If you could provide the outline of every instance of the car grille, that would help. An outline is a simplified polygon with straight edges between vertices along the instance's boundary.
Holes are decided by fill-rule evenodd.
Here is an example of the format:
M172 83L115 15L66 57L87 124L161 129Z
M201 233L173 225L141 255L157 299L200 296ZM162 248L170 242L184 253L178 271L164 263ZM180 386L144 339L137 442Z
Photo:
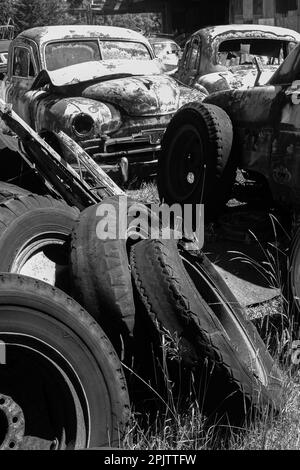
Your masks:
M156 129L154 130L148 130L126 137L101 139L101 138L82 141L81 144L87 153L96 161L106 163L115 161L124 156L126 156L130 161L139 160L142 154L144 159L148 153L148 159L153 159L155 154L160 150L160 143L165 129Z

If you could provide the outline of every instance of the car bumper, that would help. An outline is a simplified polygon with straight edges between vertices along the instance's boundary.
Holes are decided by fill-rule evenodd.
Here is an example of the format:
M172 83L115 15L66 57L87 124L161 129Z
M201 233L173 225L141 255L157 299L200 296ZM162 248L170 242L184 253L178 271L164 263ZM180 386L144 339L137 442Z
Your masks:
M86 152L115 180L121 183L127 183L134 179L146 179L156 174L157 170L157 160L161 147L160 143L165 129L160 128L142 131L138 133L123 137L100 139L102 138L87 140L81 143Z

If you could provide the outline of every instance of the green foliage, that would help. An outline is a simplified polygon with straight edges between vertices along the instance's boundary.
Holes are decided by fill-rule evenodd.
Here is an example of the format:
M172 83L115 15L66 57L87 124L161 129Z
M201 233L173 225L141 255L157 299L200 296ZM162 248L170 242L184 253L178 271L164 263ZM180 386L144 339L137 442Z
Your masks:
M65 12L66 2L59 0L18 0L18 4L14 18L15 23L18 31L37 26L61 24L65 22Z
M96 23L101 25L116 26L132 29L139 31L143 34L159 33L162 29L162 19L160 13L141 13L137 14L129 14L107 15L96 16Z
M87 23L86 15L70 14L67 9L86 7L89 3L89 0L0 0L0 7L1 23L6 24L10 19L16 27L16 32L18 33L23 30L33 27L38 26L62 24L72 24ZM162 28L162 21L160 13L142 13L138 14L98 15L94 17L94 23L101 25L117 26L124 27L140 31L144 34L148 34L160 32Z
M14 21L15 18L19 7L19 3L21 3L17 0L0 0L0 12L1 24L8 24L9 20Z

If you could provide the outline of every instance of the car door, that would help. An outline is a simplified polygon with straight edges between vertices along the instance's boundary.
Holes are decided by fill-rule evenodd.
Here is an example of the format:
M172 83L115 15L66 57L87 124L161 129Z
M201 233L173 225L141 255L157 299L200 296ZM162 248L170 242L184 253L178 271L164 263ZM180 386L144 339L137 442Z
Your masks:
M186 44L184 52L179 64L178 75L179 80L185 84L191 86L197 81L199 70L201 51L201 40L199 36L195 36Z
M282 203L300 207L300 79L286 85L281 84L282 92L282 99L279 113L280 119L278 128L274 128L270 166L271 180L270 184L273 192Z
M268 178L270 169L270 161L274 136L279 128L282 96L282 88L271 85L267 85L244 89L231 90L210 95L205 100L206 103L214 104L224 109L229 116L233 124L233 133L235 150L234 152L239 168L246 169L255 172L261 173Z
M5 98L7 102L12 104L13 110L23 119L29 124L31 124L30 107L30 100L31 88L37 74L37 69L31 47L22 45L15 44L12 50L12 55L9 67L8 75L6 78L6 96Z
M263 175L267 180L274 199L285 205L300 205L300 80L298 84L290 83L269 84L264 86L259 86L245 90L238 90L232 93L240 103L232 108L231 116L235 124L234 130L240 159L240 167Z

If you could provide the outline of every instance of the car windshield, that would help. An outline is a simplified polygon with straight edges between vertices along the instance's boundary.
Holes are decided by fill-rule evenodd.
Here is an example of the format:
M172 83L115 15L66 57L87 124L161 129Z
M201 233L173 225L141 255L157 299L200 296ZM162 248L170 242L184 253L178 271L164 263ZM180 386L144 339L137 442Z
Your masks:
M253 64L253 59L256 57L260 59L263 65L280 65L295 46L297 42L269 39L236 39L232 40L227 40L220 42L217 54L217 63L229 68L241 65Z
M179 45L178 47L176 43L170 42L165 42L157 43L157 42L152 44L156 57L162 58L168 55L168 54L172 54L179 55L179 49L180 51Z
M114 40L83 40L77 40L75 41L71 41L55 42L47 44L45 51L45 55L46 67L48 71L53 71L65 67L87 62L105 60L128 60L132 59L137 60L150 60L151 58L149 51L146 46L142 43L128 41Z

